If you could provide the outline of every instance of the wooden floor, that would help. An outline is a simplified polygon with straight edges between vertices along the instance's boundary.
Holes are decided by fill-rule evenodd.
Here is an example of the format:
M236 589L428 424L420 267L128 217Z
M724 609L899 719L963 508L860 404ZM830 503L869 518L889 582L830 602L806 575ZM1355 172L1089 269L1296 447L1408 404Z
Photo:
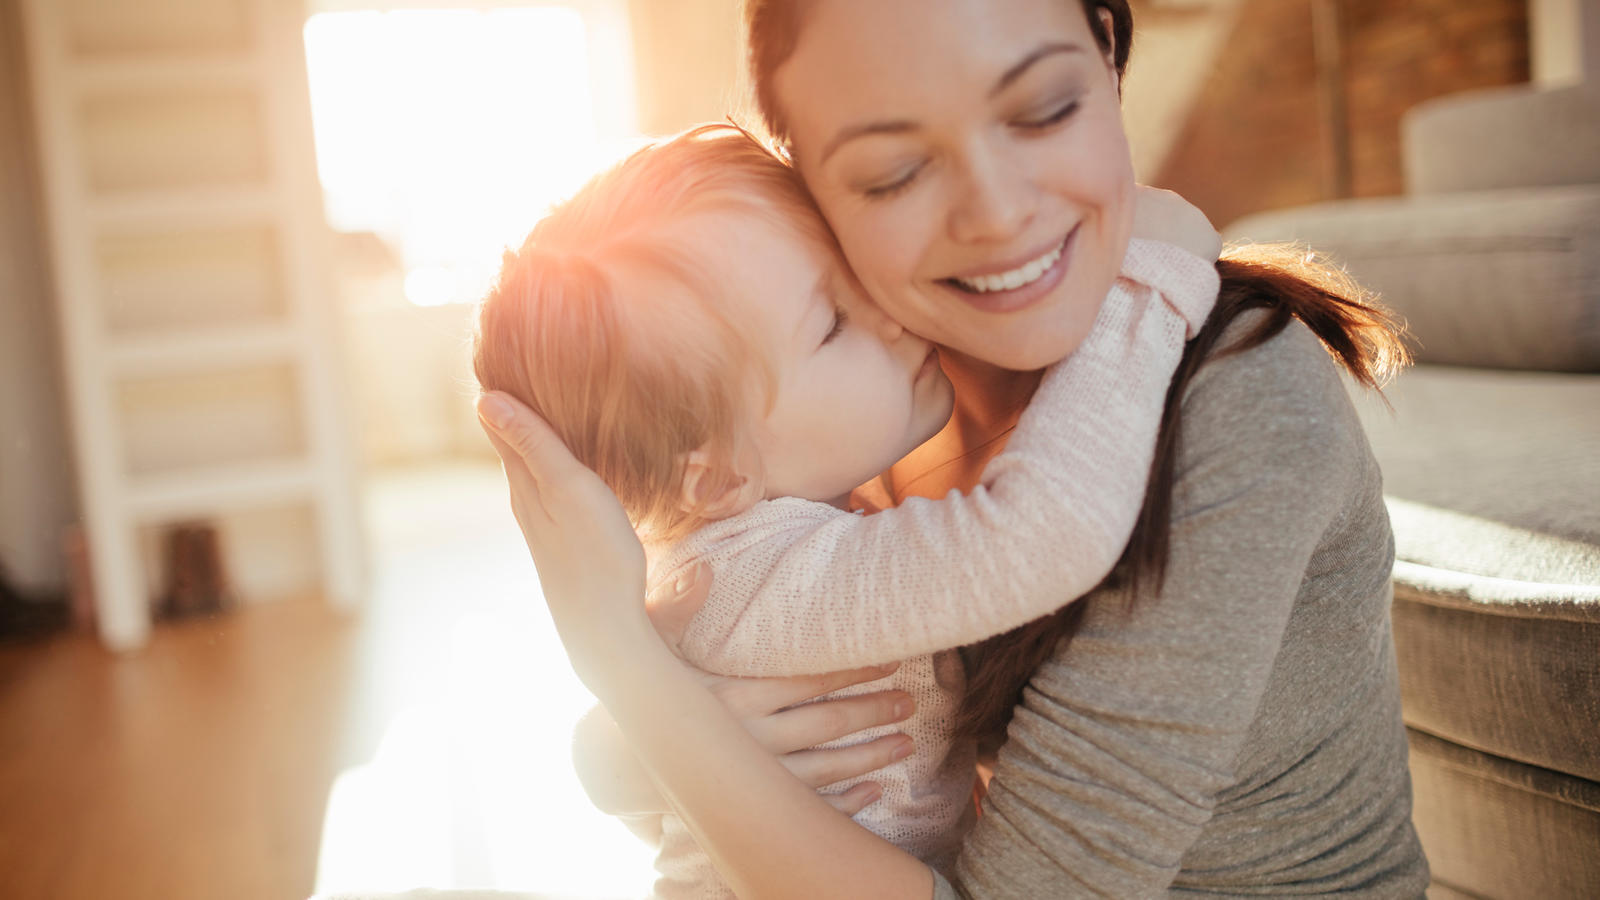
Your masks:
M0 896L23 898L299 898L311 893L324 802L340 766L338 733L346 712L358 628L309 597L250 607L219 618L158 626L147 649L134 656L114 657L87 635L66 636L40 644L0 648Z
M567 734L589 699L572 676L538 599L532 568L508 512L498 466L391 473L368 488L375 576L374 597L360 619L344 619L313 597L250 605L213 619L160 624L141 652L117 658L87 635L66 635L31 645L0 645L0 898L277 899L307 897L316 885L330 788L341 773L363 775L344 808L330 867L343 879L323 888L496 887L566 893L637 894L638 873L608 882L589 874L639 852L621 830L588 808L571 774ZM428 804L408 799L411 784L446 784L455 809L476 808L475 845L442 828ZM442 733L454 742L445 767L414 739Z

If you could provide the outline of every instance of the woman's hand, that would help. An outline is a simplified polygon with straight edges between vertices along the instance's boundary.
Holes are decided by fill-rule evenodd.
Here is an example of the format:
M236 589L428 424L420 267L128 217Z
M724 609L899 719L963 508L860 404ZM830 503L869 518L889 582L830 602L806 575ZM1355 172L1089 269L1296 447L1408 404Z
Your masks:
M885 677L898 666L892 665L818 675L761 679L714 676L701 673L702 682L734 717L799 780L816 790L845 779L873 772L909 755L913 743L907 735L895 734L847 747L813 750L818 744L845 737L869 728L905 720L913 711L911 696L898 690L807 703L815 697L853 685ZM835 808L852 815L881 796L881 786L865 781L838 795L823 795Z
M738 678L692 670L695 676L743 727L796 778L813 789L874 772L910 754L912 739L900 733L845 747L819 749L818 745L907 718L913 710L910 695L897 690L811 702L820 695L887 676L896 666L870 667L820 675L773 678ZM595 807L611 815L634 815L667 812L665 803L602 707L595 707L575 728L573 755L579 778ZM674 584L663 585L646 598L647 613L659 636L676 653L691 619L708 598L713 578L710 568L701 563ZM864 781L840 793L821 795L837 810L852 816L881 796L881 785Z
M652 640L641 600L645 584L645 557L636 533L612 491L590 470L577 461L547 424L523 405L501 393L488 393L478 400L478 412L490 440L501 459L509 485L512 508L538 571L542 592L575 669L587 684L643 636Z
M779 678L736 678L695 671L705 686L764 748L776 756L801 781L814 788L874 772L911 753L912 740L901 733L846 747L822 749L818 745L907 718L914 709L909 694L897 690L812 702L814 698L849 686L883 678L899 667L895 664L816 675ZM649 618L666 645L678 654L687 626L709 595L714 576L709 566L698 564L674 584L661 586L645 599ZM838 795L823 795L834 807L852 815L879 797L879 785L865 781Z
M1193 253L1203 259L1214 261L1220 256L1222 244L1221 237L1204 214L1177 193L1137 184L1132 236L1172 244Z
M768 752L775 756L794 777L814 789L876 771L910 754L912 739L899 733L844 748L810 749L817 745L870 728L904 720L912 710L909 696L899 690L806 703L819 695L886 676L893 666L867 668L823 675L782 678L746 679L696 673L700 681ZM573 736L573 758L576 771L592 803L610 815L641 815L668 811L664 801L602 706L593 708L579 723ZM882 796L876 782L862 782L840 793L821 795L830 805L851 816Z
M615 496L598 477L579 463L541 419L512 398L492 392L479 400L479 414L507 473L513 511L535 562L546 601L580 677L602 667L621 621L643 622L644 555L640 543ZM849 747L822 750L809 748L868 728L904 720L911 712L911 698L903 692L883 692L806 704L819 695L886 676L893 666L793 678L745 679L695 673L705 686L788 771L813 789L880 769L911 752L910 738L895 734ZM607 722L580 724L575 752L582 781L599 807L619 814L649 812L652 791L641 787L642 772L620 772L618 761L626 758L611 738L622 739ZM701 576L650 598L650 621L675 649L689 621L710 592L710 569L700 567ZM850 815L877 799L878 785L865 782L827 800Z

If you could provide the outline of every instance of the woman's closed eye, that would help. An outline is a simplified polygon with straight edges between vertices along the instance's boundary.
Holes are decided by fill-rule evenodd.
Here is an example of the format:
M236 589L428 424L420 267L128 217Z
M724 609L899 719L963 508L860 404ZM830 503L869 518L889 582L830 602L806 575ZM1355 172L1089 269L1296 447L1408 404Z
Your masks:
M1080 107L1080 101L1076 98L1052 108L1038 116L1020 118L1013 121L1014 126L1022 129L1032 131L1044 131L1069 119Z
M911 185L923 168L923 164L919 163L901 170L883 181L867 186L860 191L869 199L886 199L901 193Z

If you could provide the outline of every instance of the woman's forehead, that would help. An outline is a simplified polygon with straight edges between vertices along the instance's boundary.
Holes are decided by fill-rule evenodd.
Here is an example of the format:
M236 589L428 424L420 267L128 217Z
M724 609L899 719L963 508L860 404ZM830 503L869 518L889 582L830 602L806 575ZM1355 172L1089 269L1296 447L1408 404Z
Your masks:
M778 73L779 93L787 103L833 111L830 119L863 113L883 113L896 104L931 103L955 99L951 91L982 96L992 91L1007 72L1042 46L1053 43L1080 46L1086 51L1098 52L1079 0L819 0L805 17L795 51Z

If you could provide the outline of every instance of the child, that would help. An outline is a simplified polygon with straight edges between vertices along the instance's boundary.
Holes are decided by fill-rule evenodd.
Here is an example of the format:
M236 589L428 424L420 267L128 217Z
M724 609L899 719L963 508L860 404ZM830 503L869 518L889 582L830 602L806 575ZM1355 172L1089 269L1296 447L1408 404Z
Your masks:
M707 671L752 676L823 672L904 659L894 675L850 691L906 690L917 706L902 728L915 740L913 755L874 775L884 798L855 817L864 826L937 865L958 845L973 783L973 747L951 733L964 678L954 649L1044 616L1103 580L1120 556L1140 507L1168 381L1189 336L1205 321L1219 286L1212 262L1175 246L1134 238L1118 279L1080 349L1048 371L1004 452L988 464L981 487L864 516L844 509L850 493L940 430L949 418L953 395L927 342L880 323L795 173L737 128L708 125L640 152L551 213L507 262L481 310L474 365L484 390L508 391L545 418L571 451L614 489L647 546L652 587L707 562L715 575L712 594L690 625L680 650ZM657 895L702 897L728 893L679 822L665 816ZM1215 241L1214 232L1165 224L1184 241L1204 250ZM1043 277L1069 250L1016 273L1011 282Z

